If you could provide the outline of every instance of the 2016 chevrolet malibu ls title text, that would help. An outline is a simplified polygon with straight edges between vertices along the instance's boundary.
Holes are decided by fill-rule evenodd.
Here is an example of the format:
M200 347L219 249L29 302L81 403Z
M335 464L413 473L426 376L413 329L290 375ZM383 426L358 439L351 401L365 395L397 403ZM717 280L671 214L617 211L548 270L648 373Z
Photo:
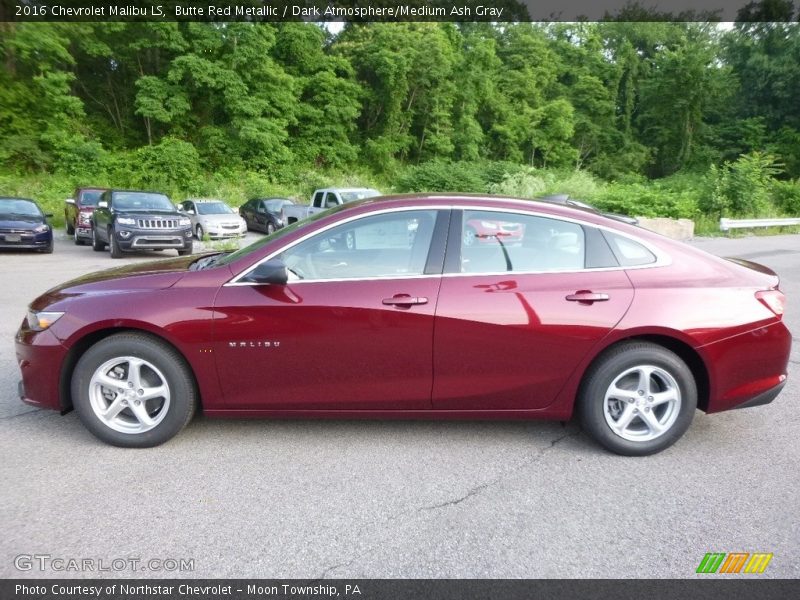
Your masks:
M198 407L213 416L272 416L568 419L576 412L586 431L609 450L628 455L648 455L670 446L687 430L697 407L709 413L771 402L785 384L791 337L782 320L784 301L775 272L743 260L723 259L587 210L550 203L499 198L443 195L383 197L340 206L285 228L237 252L170 259L92 274L51 289L34 301L15 339L21 373L20 397L30 404L66 411L73 405L86 427L102 440L120 446L146 447L163 443L184 428ZM470 222L494 224L473 231L479 240L464 234Z

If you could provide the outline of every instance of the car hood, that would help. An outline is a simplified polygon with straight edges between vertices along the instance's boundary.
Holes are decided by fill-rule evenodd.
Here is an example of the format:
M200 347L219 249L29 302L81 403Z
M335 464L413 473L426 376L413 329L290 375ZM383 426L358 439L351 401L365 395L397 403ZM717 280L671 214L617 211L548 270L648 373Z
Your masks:
M30 305L36 311L61 300L86 294L120 293L125 292L168 288L176 284L187 272L190 265L201 256L195 255L123 266L91 273L66 282L49 290Z
M0 215L0 228L31 230L45 222L43 218L31 216L30 218L14 215L13 217Z

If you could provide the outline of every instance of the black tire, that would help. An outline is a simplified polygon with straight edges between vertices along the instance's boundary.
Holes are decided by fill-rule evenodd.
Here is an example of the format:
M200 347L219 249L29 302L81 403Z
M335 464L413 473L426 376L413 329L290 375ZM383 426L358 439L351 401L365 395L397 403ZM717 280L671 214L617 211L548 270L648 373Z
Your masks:
M195 233L198 241L201 241L203 237L204 233L204 231L201 225L199 223L196 227Z
M662 346L645 342L625 342L611 348L601 355L588 370L584 377L577 399L578 414L583 428L600 444L614 453L629 456L643 456L657 453L674 444L687 430L693 418L697 405L697 386L692 372L682 359ZM626 400L609 399L609 404L622 412L630 404L634 436L641 435L642 439L627 439L613 428L608 420L616 421L610 409L606 417L606 395L613 383L631 381L635 378L640 381L637 367L656 367L654 374L646 377L648 390L643 395L641 390L630 388L630 398ZM648 399L653 399L655 393L663 391L667 394L673 394L675 386L679 392L679 408L667 403L660 405L649 405ZM647 425L645 417L651 418L651 415L671 424L653 438L646 439L655 430ZM626 379L622 377L628 370L633 371ZM649 391L651 385L658 386L654 392ZM626 435L631 436L631 432L623 431ZM618 412L619 420L624 416Z
M65 218L66 230L67 235L73 235L75 232L75 228L67 219L65 214Z
M270 235L275 232L275 228L273 224L270 222L268 222L266 228L266 234L269 235Z
M187 248L182 250L178 250L178 256L187 256L191 254L192 254L193 248L193 244L190 243Z
M112 259L118 259L124 257L124 252L120 249L117 241L115 237L115 232L113 228L109 228L108 233L108 237L110 249L110 255Z
M92 227L92 249L97 252L104 251L106 244L99 240L96 231L96 227Z
M190 370L183 358L176 350L153 336L139 333L119 333L106 338L90 347L79 360L72 375L71 390L73 405L84 426L99 439L114 446L137 448L153 447L164 443L179 433L191 419L197 407L197 394ZM165 414L154 417L162 419L154 427L146 431L135 433L117 431L103 421L94 410L90 396L90 383L95 372L104 364L117 358L127 356L141 359L155 366L163 376L170 393L170 400ZM135 423L133 413L127 408L119 414ZM130 418L124 414L125 410L129 411Z
M51 240L50 244L39 252L47 254L52 254L54 249L54 241Z
M77 230L73 230L72 234L75 245L84 245L84 243L83 239L78 236Z

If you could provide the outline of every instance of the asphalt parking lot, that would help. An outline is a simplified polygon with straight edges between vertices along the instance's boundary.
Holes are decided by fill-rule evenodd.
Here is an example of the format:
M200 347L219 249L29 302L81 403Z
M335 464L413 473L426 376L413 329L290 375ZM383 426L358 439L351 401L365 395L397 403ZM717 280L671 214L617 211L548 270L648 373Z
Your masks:
M111 261L107 254L72 245L60 230L53 255L0 252L0 577L63 577L121 576L357 578L691 577L706 552L773 552L774 559L761 577L800 578L800 409L800 344L795 343L787 388L768 406L708 416L700 412L680 443L656 456L635 459L611 455L596 445L574 425L544 422L514 423L337 421L231 421L197 418L178 437L160 448L133 451L109 447L90 436L73 412L65 416L23 405L16 397L18 374L12 339L30 300L57 283L90 271L170 255L171 251ZM800 235L696 240L694 244L714 254L742 256L770 266L781 275L789 303L785 317L792 332L800 332ZM146 568L86 572L16 569L15 556L36 554L65 559L90 559L110 565L116 559L194 559L193 570L163 572Z

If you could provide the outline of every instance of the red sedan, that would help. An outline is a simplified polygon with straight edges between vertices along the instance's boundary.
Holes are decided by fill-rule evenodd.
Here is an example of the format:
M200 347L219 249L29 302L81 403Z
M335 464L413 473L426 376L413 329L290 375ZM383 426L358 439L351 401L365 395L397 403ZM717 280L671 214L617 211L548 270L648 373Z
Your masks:
M233 253L193 256L135 265L88 275L54 288L35 300L15 339L22 376L18 391L24 402L65 412L74 407L87 428L103 441L120 446L149 447L176 436L199 408L212 417L414 417L566 420L577 413L586 431L608 449L626 455L648 455L670 446L687 430L697 407L709 413L772 402L785 384L791 337L782 320L784 301L775 272L744 260L724 259L593 212L557 204L500 198L435 195L371 199L328 210ZM477 244L465 243L465 227L474 222L501 223L522 234L511 246L496 236Z

